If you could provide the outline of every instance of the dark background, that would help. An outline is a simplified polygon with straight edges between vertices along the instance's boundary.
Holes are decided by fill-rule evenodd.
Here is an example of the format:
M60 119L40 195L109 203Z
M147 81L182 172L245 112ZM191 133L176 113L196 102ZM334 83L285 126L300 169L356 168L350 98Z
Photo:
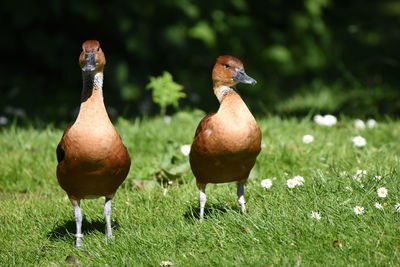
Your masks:
M151 101L151 92L144 90L150 76L158 76L165 70L169 71L177 82L183 85L187 98L180 103L180 107L204 109L207 113L215 111L219 105L212 91L211 70L218 55L229 54L242 59L247 73L258 81L257 86L240 85L238 89L252 110L259 115L272 113L284 116L324 113L343 114L364 118L388 115L395 117L400 114L399 42L400 36L400 1L357 1L309 0L289 1L275 0L253 1L238 0L224 1L201 1L179 0L154 1L136 0L90 1L77 0L21 1L5 0L0 10L0 27L2 34L0 41L0 115L8 117L19 116L21 120L40 120L44 122L54 122L71 121L79 104L81 85L81 75L78 62L82 42L88 39L99 39L107 60L104 85L105 102L114 116L132 117L145 114L158 114L158 107Z

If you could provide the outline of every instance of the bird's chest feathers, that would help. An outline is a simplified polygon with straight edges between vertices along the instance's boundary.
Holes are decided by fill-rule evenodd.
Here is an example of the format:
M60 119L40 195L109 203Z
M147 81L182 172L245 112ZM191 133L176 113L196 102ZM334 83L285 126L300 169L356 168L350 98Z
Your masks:
M112 123L86 122L76 122L71 128L67 137L66 138L66 145L69 147L70 155L74 160L79 160L87 162L98 162L107 159L111 155L116 142L118 142L115 130L111 124Z
M259 136L259 128L254 118L250 112L242 111L244 112L232 112L220 114L220 116L216 116L215 125L215 140L224 150L232 152L236 152L245 151L254 146L254 142L258 142Z

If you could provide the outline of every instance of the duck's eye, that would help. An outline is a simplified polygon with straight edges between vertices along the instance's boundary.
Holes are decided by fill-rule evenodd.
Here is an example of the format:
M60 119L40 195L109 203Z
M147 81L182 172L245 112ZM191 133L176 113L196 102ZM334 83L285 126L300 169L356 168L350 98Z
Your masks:
M224 64L225 69L226 68L230 68L231 67L227 64Z

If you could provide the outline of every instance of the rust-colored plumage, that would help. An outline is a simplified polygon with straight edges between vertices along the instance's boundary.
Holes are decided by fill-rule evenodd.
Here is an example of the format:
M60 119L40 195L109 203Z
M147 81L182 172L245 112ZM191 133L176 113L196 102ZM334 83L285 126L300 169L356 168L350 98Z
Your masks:
M57 155L64 154L63 159L59 161L57 169L57 177L60 185L67 193L70 199L77 200L94 197L107 196L113 196L126 177L128 173L130 165L130 157L117 132L113 127L97 128L101 133L102 136L95 136L88 134L90 127L81 132L79 127L73 127L74 125L65 131L64 135L57 148ZM97 126L94 123L93 127Z
M246 181L259 153L261 149L261 132L253 116L233 86L240 82L251 84L255 84L255 80L246 75L243 68L243 64L237 59L231 56L221 56L217 60L212 72L214 92L220 102L220 107L217 113L209 115L202 119L196 131L190 154L190 164L197 181L197 185L200 190L200 216L203 217L204 207L206 199L205 192L205 188L208 183L213 183L238 182L238 192L239 202L244 212L245 210L243 191L243 186Z
M106 196L105 210L107 227L107 236L111 237L111 226L108 221L111 210L110 202L116 191L128 174L131 162L129 154L120 137L111 122L105 109L102 90L103 72L105 61L105 57L98 41L89 40L82 44L83 50L79 58L79 62L83 75L83 85L80 111L75 123L66 129L57 148L57 176L60 186L64 189L75 208L75 213L77 224L77 247L81 245L81 234L80 230L81 218L77 218L81 214L79 205L80 199Z

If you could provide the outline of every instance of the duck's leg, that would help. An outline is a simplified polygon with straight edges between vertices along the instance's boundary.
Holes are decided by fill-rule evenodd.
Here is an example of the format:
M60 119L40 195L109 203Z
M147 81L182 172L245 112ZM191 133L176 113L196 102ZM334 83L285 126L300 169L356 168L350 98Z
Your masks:
M244 196L244 183L238 183L237 194L238 198L238 202L241 207L243 213L246 213L246 204Z
M83 236L82 231L82 215L80 207L80 200L76 200L70 199L71 202L74 207L74 211L76 224L76 248L79 248L83 246L83 242L82 240Z
M111 201L112 197L106 197L105 202L104 209L104 213L106 224L106 240L112 239L113 238L111 224Z
M206 202L207 198L205 192L206 184L204 184L198 183L197 185L200 191L199 197L200 205L200 220L202 220L204 216L204 209Z

